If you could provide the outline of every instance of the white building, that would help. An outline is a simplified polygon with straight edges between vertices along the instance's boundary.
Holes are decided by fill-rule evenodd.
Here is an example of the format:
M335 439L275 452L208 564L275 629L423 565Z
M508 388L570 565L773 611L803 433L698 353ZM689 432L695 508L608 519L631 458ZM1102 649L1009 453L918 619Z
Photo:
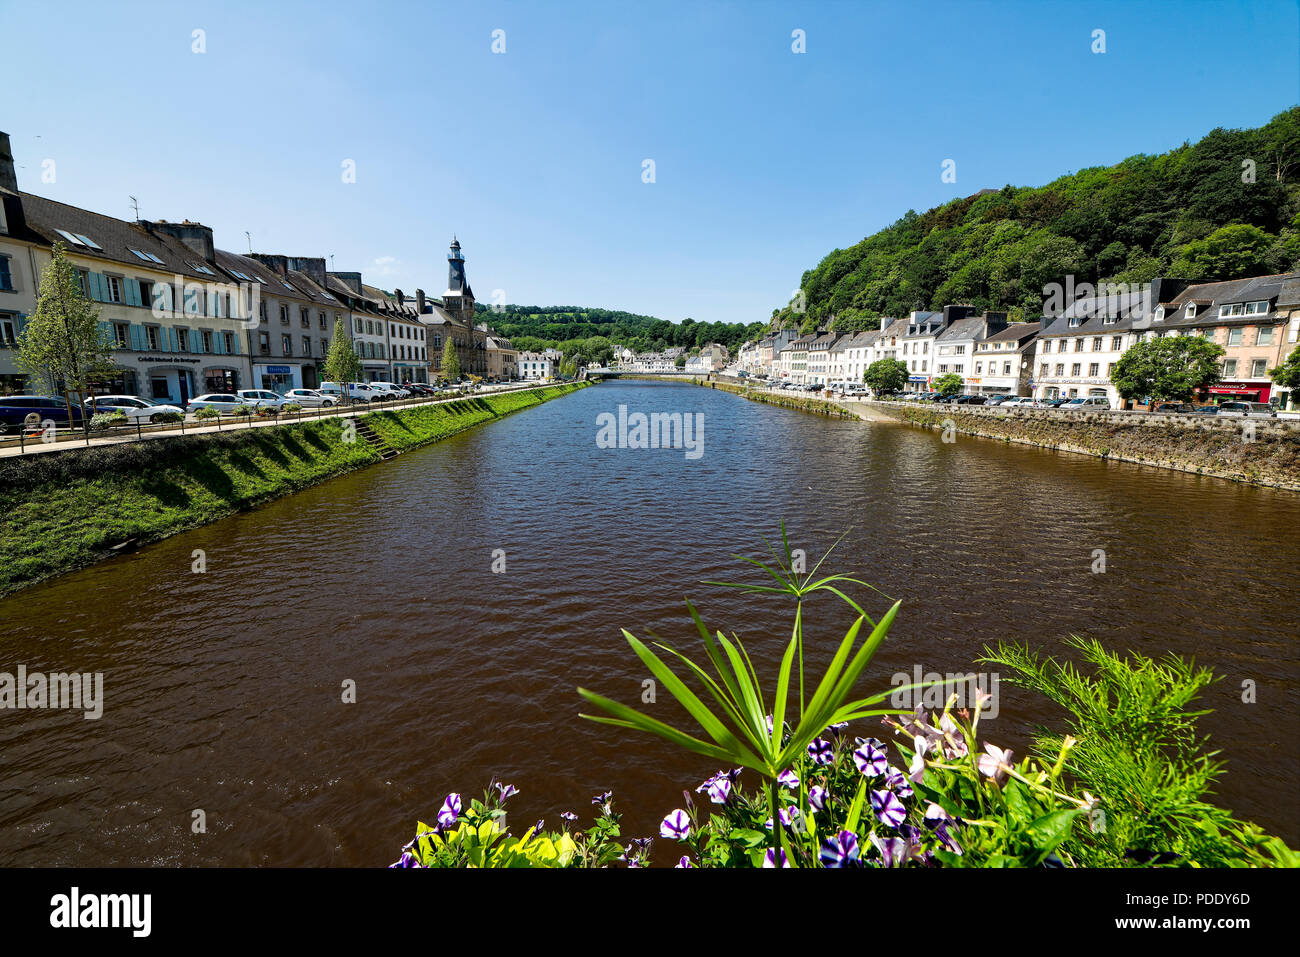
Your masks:
M528 352L519 352L516 363L519 378L525 380L535 380L542 381L549 380L553 375L552 357L544 353Z

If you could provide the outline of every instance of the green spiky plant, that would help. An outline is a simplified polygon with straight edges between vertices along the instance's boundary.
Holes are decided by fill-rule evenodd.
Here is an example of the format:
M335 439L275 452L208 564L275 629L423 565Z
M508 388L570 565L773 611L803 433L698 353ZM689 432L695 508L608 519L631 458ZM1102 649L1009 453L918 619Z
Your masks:
M781 532L782 556L769 545L774 561L771 565L743 556L734 556L762 570L774 580L775 585L717 582L705 582L748 592L786 595L796 602L793 628L777 673L776 690L769 703L747 650L734 634L730 640L719 630L712 636L693 605L686 603L717 677L670 646L654 641L657 647L679 661L688 673L700 681L721 710L714 712L656 652L625 629L621 632L641 661L687 711L709 740L689 733L582 687L579 694L606 714L581 714L589 720L653 734L688 750L731 764L756 770L764 777L770 814L777 812L777 777L804 759L808 745L831 724L901 713L897 710L874 707L902 689L896 687L868 697L849 700L856 682L889 631L901 604L897 600L879 620L873 620L842 588L847 585L872 586L846 575L815 576L842 536L809 572L798 571L783 522ZM829 592L847 603L857 614L811 696L806 695L803 629L803 602L819 592ZM792 730L785 734L790 687L797 659L798 667L798 712ZM774 848L786 850L784 829L775 827ZM859 634L865 625L872 630L860 645Z

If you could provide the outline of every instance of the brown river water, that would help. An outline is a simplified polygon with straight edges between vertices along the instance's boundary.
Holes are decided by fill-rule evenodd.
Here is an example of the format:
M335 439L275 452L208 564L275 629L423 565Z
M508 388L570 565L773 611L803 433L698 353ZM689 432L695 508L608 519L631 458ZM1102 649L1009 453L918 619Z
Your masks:
M579 719L581 685L638 706L645 671L619 632L653 633L693 654L700 646L682 601L690 596L710 624L739 634L769 677L789 631L789 607L701 583L704 579L759 580L734 554L761 557L784 517L794 545L814 558L851 527L826 569L854 574L904 602L897 626L863 676L862 690L885 689L896 671L969 671L984 645L1008 638L1057 654L1067 634L1092 635L1112 649L1191 655L1224 678L1206 694L1203 727L1228 763L1218 800L1299 845L1296 792L1300 784L1299 495L961 436L954 445L913 427L818 418L685 384L623 381L602 384L264 506L0 600L0 670L103 672L104 713L98 721L67 710L0 710L0 865L386 865L449 791L478 795L494 775L521 788L510 807L521 825L571 809L589 821L591 795L612 788L628 835L655 836L659 819L716 767L659 741ZM598 449L596 417L625 403L630 411L703 413L704 455L689 460L682 450ZM1059 718L1053 706L1005 683L987 737L1022 754L1033 723ZM830 598L809 607L809 653L816 671L849 622ZM662 688L650 713L674 722L682 715ZM206 551L207 573L191 572L193 550ZM205 812L207 833L191 833L193 810ZM1241 702L1244 680L1257 683L1257 703ZM1094 549L1106 550L1106 573L1093 574ZM356 704L341 702L344 681L356 681ZM493 550L505 550L505 572L493 573ZM887 605L864 591L869 610Z

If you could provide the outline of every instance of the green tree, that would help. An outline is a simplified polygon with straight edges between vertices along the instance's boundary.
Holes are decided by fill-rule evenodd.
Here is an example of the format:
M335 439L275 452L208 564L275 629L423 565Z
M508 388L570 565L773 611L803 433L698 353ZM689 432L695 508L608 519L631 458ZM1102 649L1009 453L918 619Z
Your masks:
M883 392L890 392L902 390L907 380L908 370L906 363L900 360L887 358L874 361L863 373L863 381L878 395Z
M1223 347L1200 336L1167 336L1138 342L1127 350L1116 364L1111 378L1121 396L1126 399L1152 398L1159 400L1186 400L1192 398L1197 391L1211 386L1221 378L1220 361L1225 351Z
M359 381L362 374L362 364L353 347L344 320L340 318L336 320L328 354L323 369L325 380L339 384L342 398L346 399L350 382Z
M52 394L61 389L65 391L70 425L72 421L70 393L86 393L93 384L116 374L116 366L112 358L114 343L110 333L99 325L99 309L89 301L82 291L76 268L67 258L65 245L57 242L53 248L52 260L42 275L36 307L18 339L15 361L29 376L33 388Z
M448 336L445 342L441 366L442 377L448 381L455 381L460 378L461 372L459 361L452 337Z
M964 381L961 376L954 373L948 373L935 378L932 383L932 388L944 396L949 396L957 394L961 392L964 386Z
M1270 370L1270 376L1277 385L1294 393L1300 390L1300 348L1295 348L1280 365Z
M1174 275L1194 280L1225 280L1260 274L1266 271L1269 252L1275 238L1254 225L1234 224L1219 228L1203 239L1192 241L1181 247L1171 266L1171 271Z

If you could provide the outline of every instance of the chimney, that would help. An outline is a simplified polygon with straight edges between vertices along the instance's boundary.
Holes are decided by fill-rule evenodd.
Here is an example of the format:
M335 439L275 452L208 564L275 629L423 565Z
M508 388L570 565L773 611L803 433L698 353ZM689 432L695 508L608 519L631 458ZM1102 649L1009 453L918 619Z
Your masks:
M416 301L418 314L422 315L426 313L426 298L424 290L417 288L416 293Z
M358 272L334 272L329 274L338 279L348 286L353 293L358 296L362 295L362 288L361 274Z
M274 272L283 279L287 277L289 266L287 257L282 255L250 253L250 257L260 262Z
M984 318L986 327L985 336L992 335L1004 330L1008 327L1008 313L1004 312L989 312L985 311Z
M214 258L214 247L213 232L211 228L187 219L180 223L170 223L164 220L153 222L142 222L143 226L151 232L158 232L178 240L205 262L212 262Z
M305 274L314 282L322 288L326 288L326 266L324 257L288 257L288 268Z
M0 187L14 192L18 191L15 165L11 149L10 138L7 133L0 132Z
M399 288L395 290L394 296L399 308L404 307L405 303L405 298L403 292Z

